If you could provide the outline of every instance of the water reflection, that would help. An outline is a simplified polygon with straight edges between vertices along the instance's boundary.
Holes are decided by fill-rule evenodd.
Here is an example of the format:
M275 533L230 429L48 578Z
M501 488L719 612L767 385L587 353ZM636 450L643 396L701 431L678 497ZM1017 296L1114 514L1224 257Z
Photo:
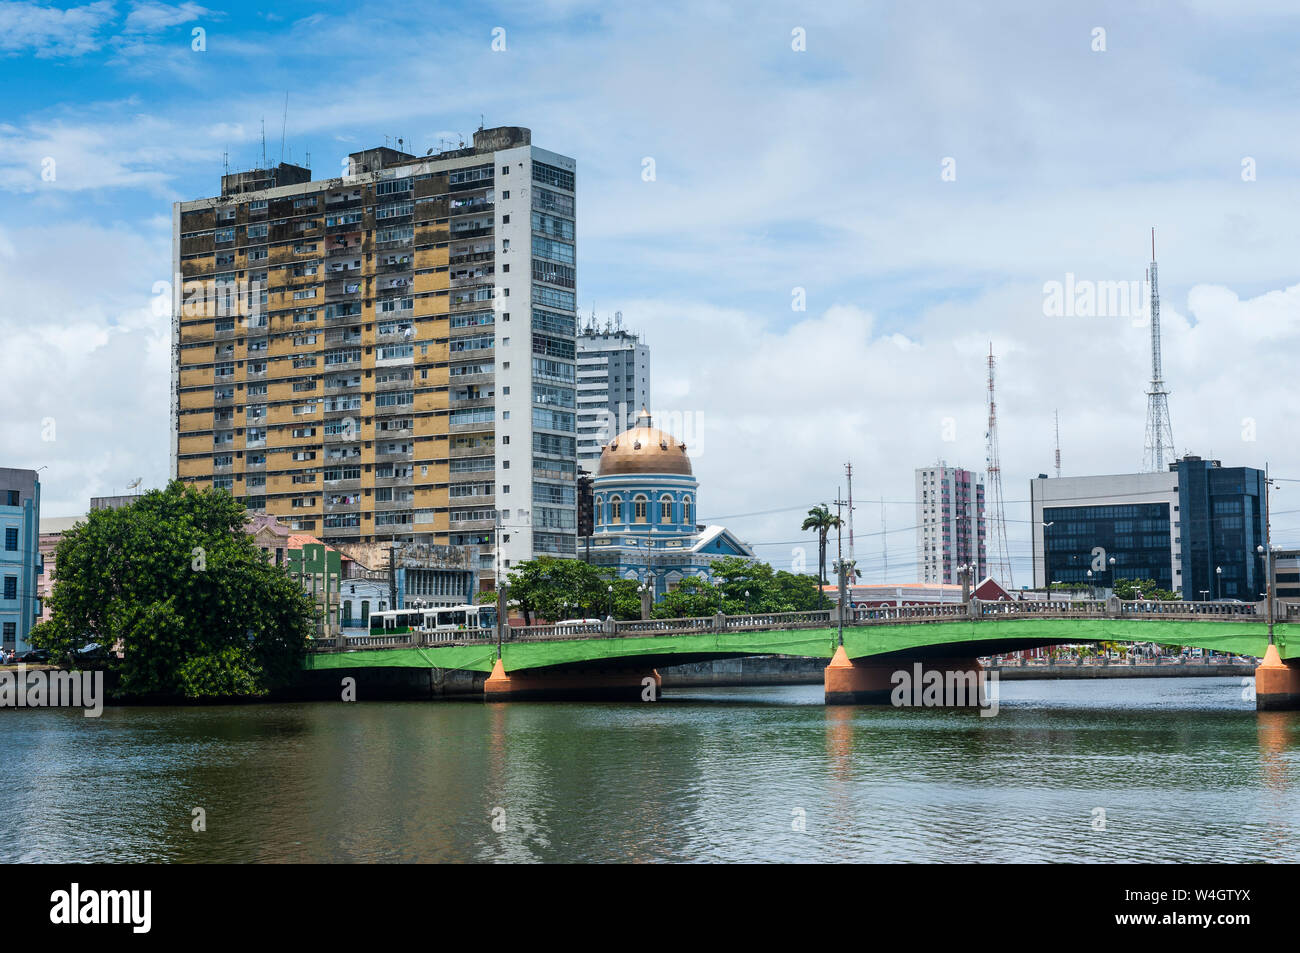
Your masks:
M6 711L6 746L0 768L0 859L8 861L778 861L1049 861L1299 861L1297 713L1255 713L1234 679L1164 679L1097 682L1004 682L998 717L967 711L822 706L820 686L672 692L655 704L331 703L198 709L108 709L100 720L58 711ZM195 806L206 811L207 831L190 829ZM1092 823L1098 808L1106 813L1104 830Z

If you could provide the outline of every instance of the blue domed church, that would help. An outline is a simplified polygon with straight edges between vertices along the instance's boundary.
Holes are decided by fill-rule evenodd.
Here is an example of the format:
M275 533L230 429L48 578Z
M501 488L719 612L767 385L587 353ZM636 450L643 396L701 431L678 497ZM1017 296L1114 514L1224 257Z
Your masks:
M643 409L634 427L618 435L603 448L593 484L594 530L592 545L592 564L616 567L618 577L640 581L650 587L656 601L691 575L708 581L712 562L724 557L756 558L753 550L724 527L698 525L698 488L684 442L652 426L650 415Z

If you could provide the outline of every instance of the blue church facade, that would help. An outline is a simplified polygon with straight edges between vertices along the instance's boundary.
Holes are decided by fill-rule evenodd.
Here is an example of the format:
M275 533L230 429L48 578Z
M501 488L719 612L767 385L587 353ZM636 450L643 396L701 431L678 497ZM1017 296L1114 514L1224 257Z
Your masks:
M599 466L593 481L594 533L592 540L592 564L613 567L620 578L635 580L650 588L656 601L688 578L711 579L711 563L725 557L756 558L752 548L721 526L702 526L697 523L698 487L683 442L655 428L644 409L635 426L614 438L602 450Z

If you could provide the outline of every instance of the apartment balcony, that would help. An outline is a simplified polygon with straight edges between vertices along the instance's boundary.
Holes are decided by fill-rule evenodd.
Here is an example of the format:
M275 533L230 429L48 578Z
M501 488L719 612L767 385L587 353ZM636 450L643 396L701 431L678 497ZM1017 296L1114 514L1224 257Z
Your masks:
M358 233L362 231L367 227L364 214L360 221L342 222L325 226L325 233L327 237L332 237L345 234ZM327 208L331 214L339 210L332 206Z
M376 453L374 459L375 464L387 463L411 462L413 458L413 449L402 452L396 452Z
M327 490L340 491L356 490L360 491L361 487L361 481L359 477L357 478L331 480L323 480L323 487Z
M495 257L495 251L482 252L449 256L449 265L468 264L485 261L492 261Z
M412 510L414 502L414 497L406 499L382 501L376 499L373 503L373 507L376 512L383 512L387 513L396 512L408 512Z
M481 520L449 520L449 529L462 532L481 530L493 530L495 527L495 519L485 519Z
M469 506L493 506L495 501L495 494L483 494L474 496L458 496L450 498L450 505L454 507Z
M376 428L375 436L376 440L395 439L414 435L414 427L412 426L396 427L380 430Z
M323 507L326 514L353 513L359 513L362 505L361 501L346 503L329 503L327 497Z
M491 236L494 232L494 224L483 223L476 226L453 230L449 231L449 240L453 241L480 237Z
M361 275L351 275L339 278L329 274L325 283L325 294L327 299L359 297L363 293L365 281Z
M407 390L413 390L414 386L414 375L403 379L395 379L386 381L382 381L376 378L374 385L376 392L387 392Z
M463 410L479 408L486 408L490 409L495 407L495 397L489 396L485 397L460 399L452 397L449 405L452 410Z
M495 373L481 373L477 374L460 375L452 378L453 385L479 385L493 383L495 378Z
M454 290L490 287L493 280L494 269L488 268L484 274L479 274L450 279L449 287Z
M325 405L323 412L323 418L326 420L336 420L348 417L356 417L363 413L363 406L350 407L352 406Z
M395 274L411 273L413 270L413 260L388 264L377 264L375 268L375 274L379 276Z
M486 447L451 447L448 452L449 458L477 457L492 456L494 453L494 448L490 446Z

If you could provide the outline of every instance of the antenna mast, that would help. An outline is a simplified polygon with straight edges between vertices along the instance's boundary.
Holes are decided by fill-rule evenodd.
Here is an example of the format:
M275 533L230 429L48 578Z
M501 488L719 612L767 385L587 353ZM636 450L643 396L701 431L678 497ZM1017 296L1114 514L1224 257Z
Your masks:
M992 506L992 513L989 521L990 542L988 557L990 575L1009 587L1015 586L1009 556L997 430L995 391L995 357L990 343L988 359L987 400L988 419L987 442L987 477L989 496Z
M1152 227L1152 259L1149 272L1150 282L1151 361L1152 375L1148 397L1144 466L1145 472L1159 472L1165 470L1167 460L1172 462L1174 451L1167 392L1163 379L1162 368L1160 318L1157 269L1154 232Z

